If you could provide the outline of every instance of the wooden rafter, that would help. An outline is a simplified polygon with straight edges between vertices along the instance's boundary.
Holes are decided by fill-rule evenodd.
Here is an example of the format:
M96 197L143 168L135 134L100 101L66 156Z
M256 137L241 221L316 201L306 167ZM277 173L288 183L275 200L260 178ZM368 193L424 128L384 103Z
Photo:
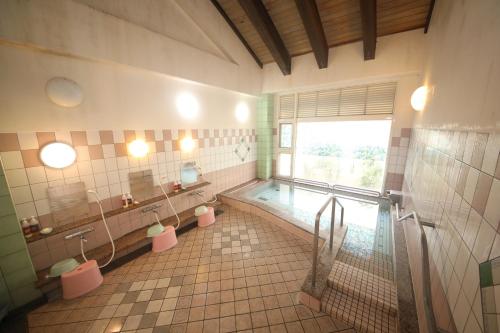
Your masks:
M261 69L263 65L261 61L257 56L248 43L242 35L236 26L229 17L224 10L217 0L211 0L211 2L215 7L239 39Z
M291 73L291 57L281 38L264 5L261 0L239 0L239 4L245 12L247 16L269 50L284 75L287 75Z
M431 0L429 5L429 9L427 15L424 29L424 33L427 33L428 31L432 16L433 11L435 4L435 0Z
M296 5L300 15L309 40L310 44L315 56L318 65L320 69L328 67L328 46L318 10L315 0L295 0Z
M364 59L366 60L375 59L376 39L377 34L376 7L376 0L360 0L360 6L362 23L363 37Z

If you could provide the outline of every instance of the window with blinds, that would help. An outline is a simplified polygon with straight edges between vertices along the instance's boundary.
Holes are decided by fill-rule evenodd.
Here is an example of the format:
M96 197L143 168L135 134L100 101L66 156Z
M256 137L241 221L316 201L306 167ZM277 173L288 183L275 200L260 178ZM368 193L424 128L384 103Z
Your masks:
M294 94L287 94L289 95L284 95L280 96L279 101L279 118L282 119L287 119L294 118L295 106L295 98Z
M341 116L364 115L391 114L393 113L395 95L397 83L393 82L383 83L325 90L304 92L297 94L297 118L330 117ZM284 95L280 97L280 118L293 118L294 95Z

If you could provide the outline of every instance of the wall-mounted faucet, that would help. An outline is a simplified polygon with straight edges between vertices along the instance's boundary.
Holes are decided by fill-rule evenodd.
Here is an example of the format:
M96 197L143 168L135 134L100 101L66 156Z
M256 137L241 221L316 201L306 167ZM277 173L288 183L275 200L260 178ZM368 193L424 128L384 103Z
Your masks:
M91 227L88 228L83 230L79 230L71 234L65 236L64 238L67 240L71 239L75 237L82 237L87 233L94 231L95 229Z
M195 190L191 192L187 195L192 196L196 196L194 195L199 196L201 195L205 192L202 190Z
M159 209L162 205L160 204L155 204L148 206L142 209L142 213L146 213L151 211L155 211Z

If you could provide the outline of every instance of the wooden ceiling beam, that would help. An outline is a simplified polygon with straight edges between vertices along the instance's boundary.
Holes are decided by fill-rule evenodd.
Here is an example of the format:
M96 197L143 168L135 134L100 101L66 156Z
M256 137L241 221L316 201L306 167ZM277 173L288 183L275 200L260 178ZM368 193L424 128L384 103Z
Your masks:
M291 72L291 57L281 38L264 5L261 0L239 0L239 4L245 12L247 16L269 50L284 75L289 75Z
M313 51L319 68L322 69L328 67L328 46L326 38L315 0L295 0L296 5L308 37L311 47Z
M429 5L429 9L427 15L424 29L424 33L427 33L428 31L432 16L433 11L435 4L435 0L431 0Z
M375 58L376 41L377 33L376 6L376 0L360 0L360 6L363 36L364 60L370 60Z
M255 53L250 46L238 29L236 26L229 17L217 0L211 0L211 2L233 31L240 40L244 46L250 54L254 59L257 64L260 68L263 68L263 64L262 62Z

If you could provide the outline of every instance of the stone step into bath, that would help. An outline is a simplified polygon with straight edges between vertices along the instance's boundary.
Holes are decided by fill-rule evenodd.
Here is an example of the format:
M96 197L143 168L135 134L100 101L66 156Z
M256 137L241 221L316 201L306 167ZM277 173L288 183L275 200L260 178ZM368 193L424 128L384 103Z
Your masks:
M359 299L368 304L376 304L376 307L388 312L392 315L396 315L398 310L397 307L397 292L396 287L392 281L382 278L378 276L336 260L333 266L327 281L328 287L335 289L345 294Z
M328 313L335 319L340 320L353 327L359 332L366 333L388 333L397 332L397 323L398 321L397 314L391 314L389 310L379 306L376 302L372 303L364 299L344 293L331 287L327 287L321 300L321 311Z

